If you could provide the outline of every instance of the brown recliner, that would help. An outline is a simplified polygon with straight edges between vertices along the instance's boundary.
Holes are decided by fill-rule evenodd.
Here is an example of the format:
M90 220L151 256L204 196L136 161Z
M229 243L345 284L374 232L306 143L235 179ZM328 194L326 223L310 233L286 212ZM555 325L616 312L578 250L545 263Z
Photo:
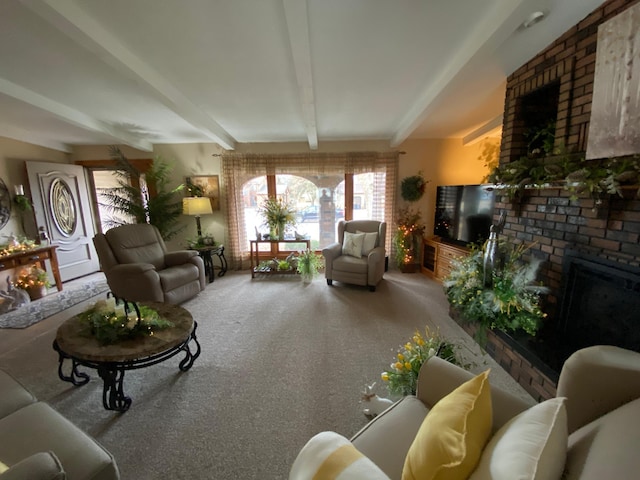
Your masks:
M148 224L131 224L114 228L103 234L97 234L93 239L101 265L111 291L116 297L132 301L154 301L175 304L181 303L194 296L204 289L206 285L204 263L195 250L186 250L167 252L165 244L157 228Z
M325 261L325 276L328 285L332 285L333 280L364 286L368 286L371 291L375 291L377 285L383 276L385 268L385 250L386 222L371 220L352 220L350 221L339 221L338 226L338 242L330 245L322 250ZM344 254L343 244L346 232L357 234L361 232L372 234L375 241L370 249L364 244L360 257Z

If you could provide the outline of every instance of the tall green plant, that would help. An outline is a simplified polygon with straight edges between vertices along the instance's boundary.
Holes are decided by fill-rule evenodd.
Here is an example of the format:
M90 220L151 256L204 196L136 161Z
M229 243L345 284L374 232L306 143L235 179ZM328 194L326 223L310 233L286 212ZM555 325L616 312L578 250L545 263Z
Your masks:
M182 212L181 200L176 200L175 195L184 189L184 185L180 185L172 189L168 187L170 181L172 166L166 161L158 157L154 159L148 171L142 172L131 163L117 146L110 146L110 156L119 164L115 173L117 179L118 187L99 189L102 199L99 204L113 216L105 220L105 225L110 228L130 223L148 223L157 227L163 239L168 240L177 234L184 226L178 225L178 220ZM155 189L155 195L149 195L149 185L153 185Z

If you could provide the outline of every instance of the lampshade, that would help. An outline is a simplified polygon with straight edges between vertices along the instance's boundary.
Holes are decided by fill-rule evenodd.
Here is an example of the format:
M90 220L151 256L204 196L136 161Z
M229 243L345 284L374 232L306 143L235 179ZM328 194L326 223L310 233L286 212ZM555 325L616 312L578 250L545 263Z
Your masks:
M183 214L187 215L196 216L204 215L213 213L210 199L207 197L185 197L183 200Z

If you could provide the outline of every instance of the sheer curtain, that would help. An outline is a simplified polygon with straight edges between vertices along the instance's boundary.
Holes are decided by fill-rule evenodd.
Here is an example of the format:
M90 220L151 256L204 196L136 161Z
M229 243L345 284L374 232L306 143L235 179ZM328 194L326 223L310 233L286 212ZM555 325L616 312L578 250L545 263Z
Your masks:
M384 219L390 227L394 222L395 202L399 152L347 152L341 153L264 154L236 153L221 154L223 179L222 196L226 204L228 232L225 253L234 269L241 269L248 260L248 253L244 247L247 242L245 224L242 187L249 180L257 176L285 174L300 175L338 175L366 173L371 172L375 173L374 190L375 214L378 219ZM387 228L387 236L386 240L387 250L390 250L392 228Z

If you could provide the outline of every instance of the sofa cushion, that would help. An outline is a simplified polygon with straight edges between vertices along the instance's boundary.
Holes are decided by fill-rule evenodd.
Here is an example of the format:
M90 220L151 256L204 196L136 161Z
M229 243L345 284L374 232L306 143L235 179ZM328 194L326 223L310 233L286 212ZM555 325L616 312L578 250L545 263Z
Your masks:
M471 476L469 480L552 480L561 478L565 462L568 436L567 429L567 416L564 398L553 398L532 407L513 418L494 434L484 449L478 466Z
M423 402L414 396L406 396L388 408L381 414L376 417L351 438L355 447L380 467L390 478L399 479L401 476L405 458L421 424L429 411Z
M389 477L370 460L355 448L353 444L344 437L334 432L321 432L310 439L300 452L293 464L289 476L289 480L328 480L339 479L360 480L389 480Z
M344 232L344 237L342 249L342 254L358 258L362 257L362 248L364 241L365 234L356 234L348 232Z
M568 480L579 479L583 480L636 478L640 469L640 457L637 446L640 442L640 399L636 399L608 413L575 431L569 436L569 440L564 479Z
M367 256L370 252L372 250L376 247L378 236L377 232L365 232L358 230L356 233L365 235L362 248L362 256Z
M0 371L0 419L29 404L36 402L36 399L31 393L9 374L1 370Z
M199 280L199 271L197 267L189 262L178 266L167 268L158 272L163 291L167 292L184 285L190 282Z
M488 379L489 369L463 384L435 404L424 420L407 454L402 475L402 480L442 480L467 478L476 466L491 432L492 422L491 393Z
M355 274L367 274L368 270L368 266L367 259L362 257L358 258L346 255L342 255L333 261L333 271L345 272Z
M67 477L59 461L53 452L39 452L28 457L17 463L10 468L4 471L0 468L0 480L65 480Z
M48 405L42 402L36 402L0 419L0 452L2 452L2 460L7 466L11 467L27 457L39 452L53 450L60 461L69 478L76 479L111 480L119 478L118 470L113 458L104 448Z

